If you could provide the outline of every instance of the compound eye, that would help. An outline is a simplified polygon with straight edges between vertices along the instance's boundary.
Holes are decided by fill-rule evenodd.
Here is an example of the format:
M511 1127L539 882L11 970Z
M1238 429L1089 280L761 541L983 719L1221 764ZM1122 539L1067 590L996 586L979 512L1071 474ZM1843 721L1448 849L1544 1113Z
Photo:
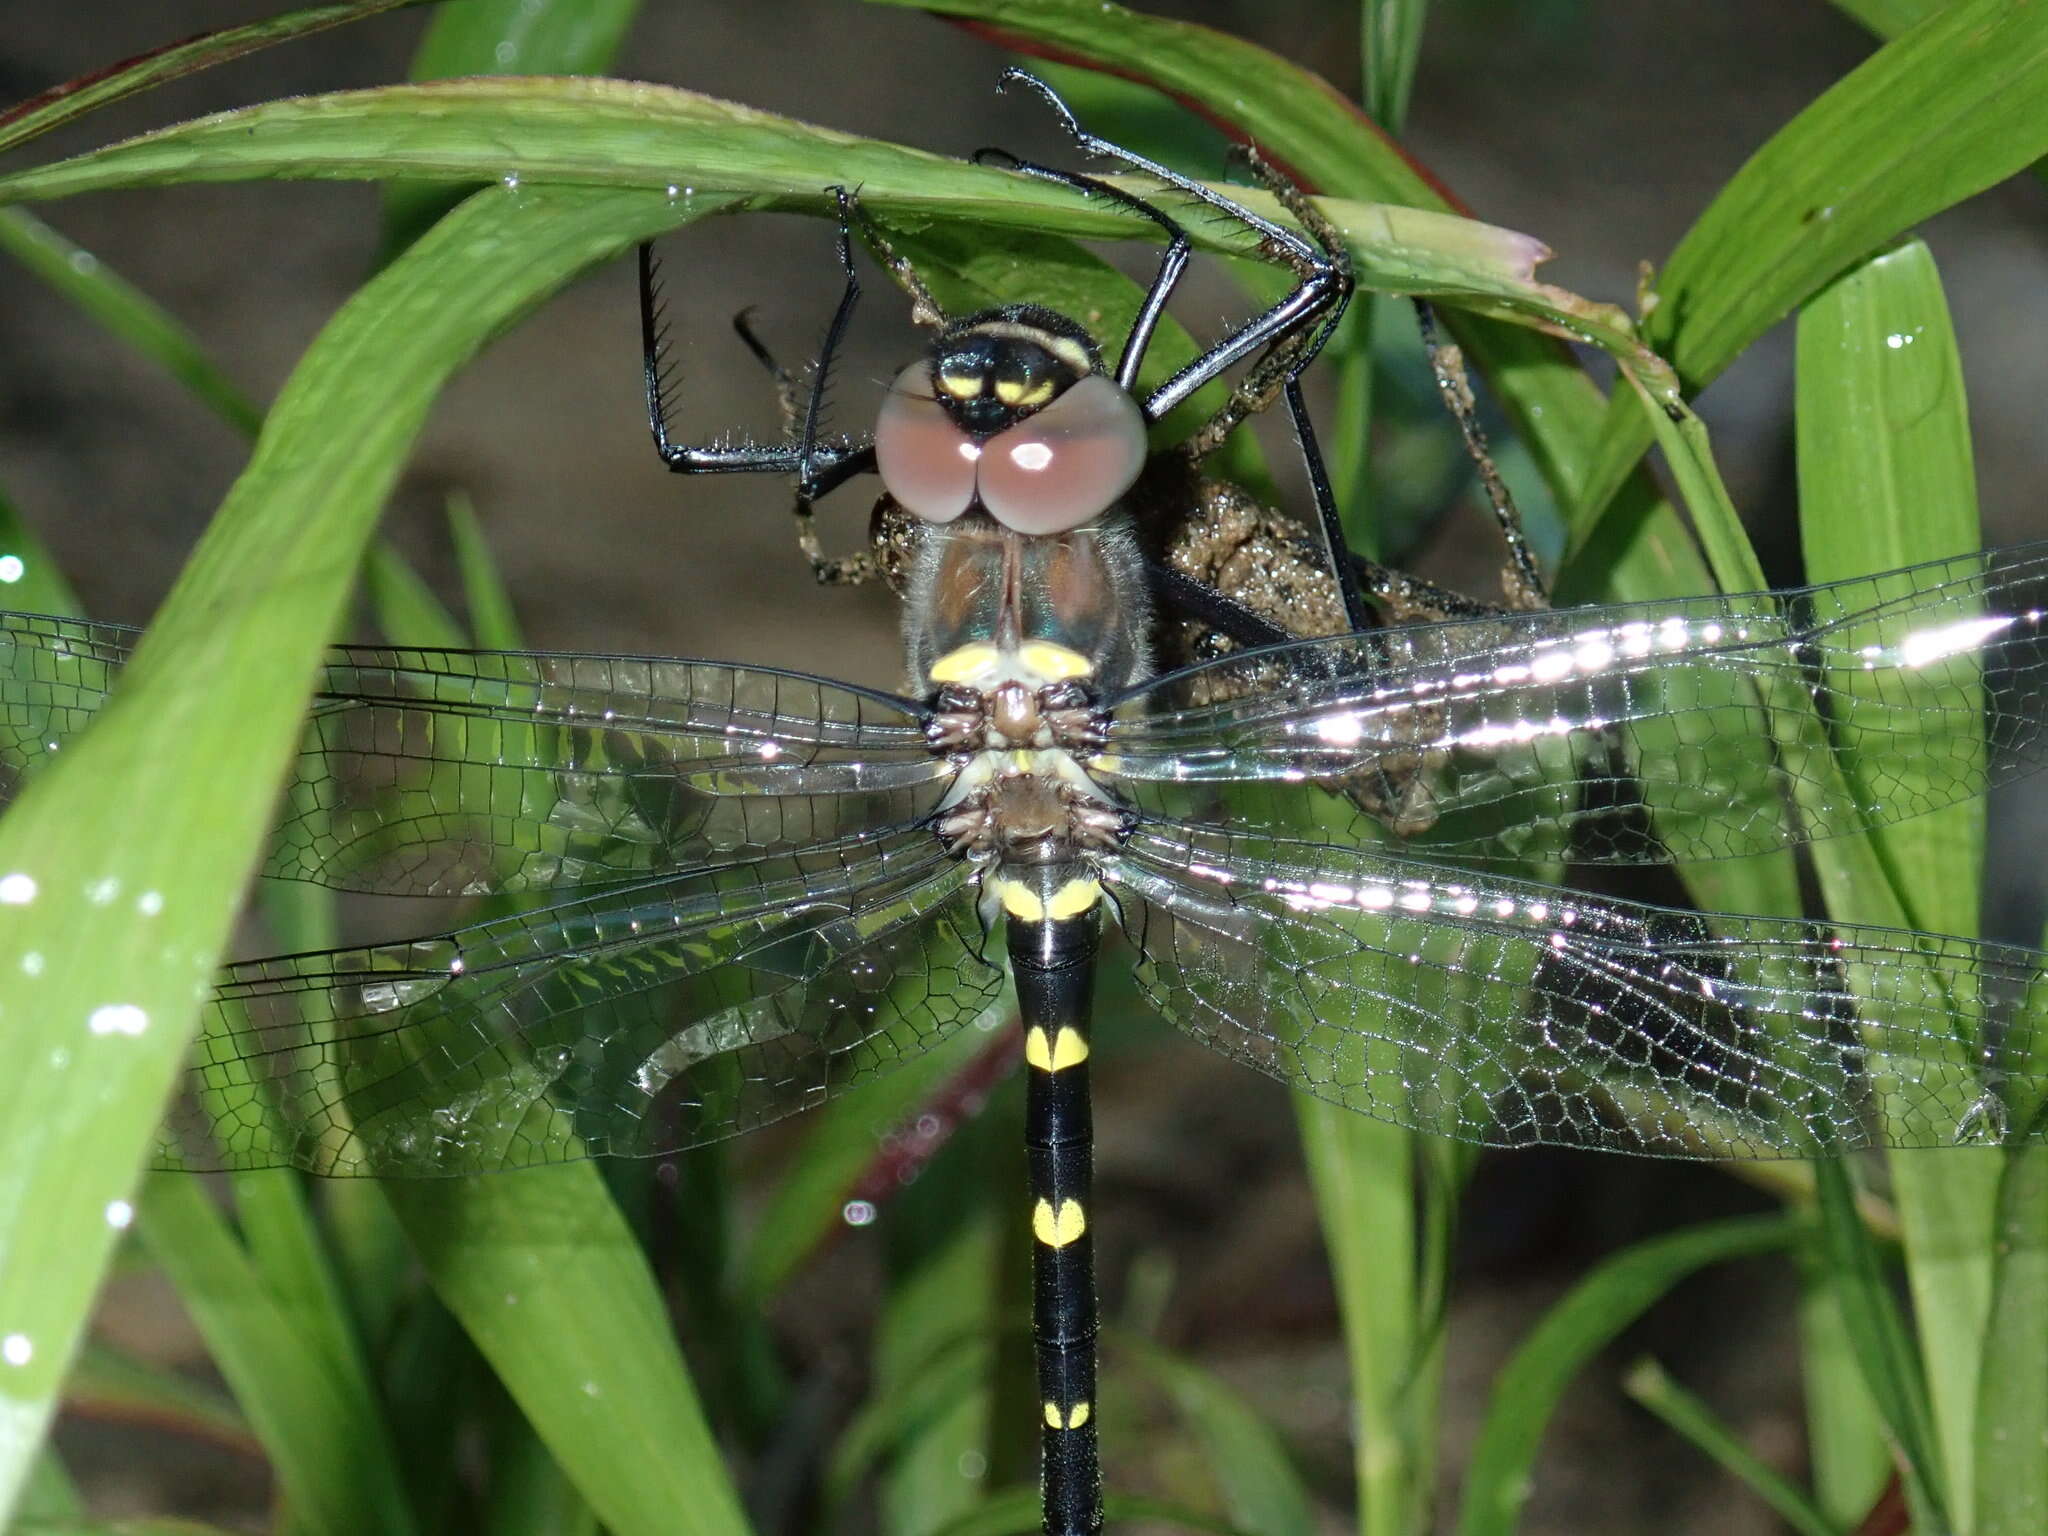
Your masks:
M981 504L1003 525L1024 535L1060 534L1086 523L1115 503L1138 477L1147 457L1146 426L1141 409L1130 395L1105 375L1091 374L1078 381L1046 407L984 444L979 467Z
M929 523L947 523L961 516L973 502L981 446L961 432L936 399L930 364L918 361L903 370L892 383L878 414L875 437L876 468L889 494L915 516Z

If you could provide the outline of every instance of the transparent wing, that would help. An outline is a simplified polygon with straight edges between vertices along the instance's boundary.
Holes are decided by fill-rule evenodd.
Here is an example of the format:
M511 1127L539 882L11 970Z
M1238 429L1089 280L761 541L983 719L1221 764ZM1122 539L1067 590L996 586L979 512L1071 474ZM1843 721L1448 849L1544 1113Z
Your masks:
M1807 1157L1867 1145L1922 1147L2040 1137L2048 1068L2048 954L1918 933L1676 912L1486 876L1474 878L1372 853L1196 827L1152 824L1105 863L1126 931L1140 951L1140 984L1163 1015L1210 1046L1310 1093L1415 1129L1487 1145L1561 1144L1667 1157Z
M2042 765L2048 669L2048 545L2036 543L1804 590L1503 616L1320 640L1236 656L1151 681L1116 701L1108 752L1089 766L1135 804L1167 815L1327 836L1345 824L1324 797L1303 794L1302 780L1344 793L1360 809L1349 842L1375 820L1426 852L1480 861L1567 857L1583 862L1636 863L1742 856L1900 820L1964 799ZM1817 705L1841 760L1840 793L1824 791L1813 759L1780 746Z
M723 1138L797 1111L877 1074L991 1010L1002 974L984 960L969 871L922 828L906 828L786 855L744 861L473 925L434 939L249 962L226 968L156 1159L160 1168L296 1167L320 1174L401 1177L464 1174L601 1155L650 1156Z
M43 615L0 612L0 801L10 801L22 782L62 749L63 744L81 732L103 704L115 673L125 664L141 632L132 628Z
M265 874L404 896L542 891L629 881L731 855L787 851L870 826L899 824L931 809L952 769L925 749L917 707L887 695L771 669L614 656L335 647L325 663ZM138 632L39 616L0 614L0 764L30 774L91 719Z

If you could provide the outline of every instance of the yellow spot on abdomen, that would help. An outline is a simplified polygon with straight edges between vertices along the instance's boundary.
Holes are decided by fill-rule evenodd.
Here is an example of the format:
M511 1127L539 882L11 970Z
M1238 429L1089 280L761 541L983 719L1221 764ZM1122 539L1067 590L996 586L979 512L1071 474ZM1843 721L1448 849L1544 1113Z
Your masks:
M1050 641L1038 640L1024 643L1017 652L1020 663L1035 675L1049 682L1062 681L1089 675L1093 670L1093 664L1088 657L1073 649Z
M1025 1054L1028 1065L1040 1070L1054 1072L1079 1064L1088 1058L1089 1050L1085 1038L1072 1026L1061 1026L1050 1045L1043 1027L1033 1026L1027 1035Z
M1068 1246L1085 1234L1087 1227L1085 1213L1080 1201L1072 1199L1064 1200L1056 1207L1049 1201L1042 1199L1037 1202L1033 1216L1033 1233L1038 1242L1047 1247L1058 1248Z
M1019 881L996 877L996 890L1003 909L1012 918L1028 922L1043 922L1046 916L1046 907L1036 892L1028 885Z
M1045 915L1052 920L1063 920L1077 917L1089 911L1100 899L1101 889L1099 882L1091 876L1072 880L1059 888L1045 905Z
M1084 1426L1091 1418L1091 1404L1085 1401L1076 1404L1063 1413L1059 1405L1047 1400L1044 1404L1044 1420L1047 1427L1055 1429L1076 1430Z

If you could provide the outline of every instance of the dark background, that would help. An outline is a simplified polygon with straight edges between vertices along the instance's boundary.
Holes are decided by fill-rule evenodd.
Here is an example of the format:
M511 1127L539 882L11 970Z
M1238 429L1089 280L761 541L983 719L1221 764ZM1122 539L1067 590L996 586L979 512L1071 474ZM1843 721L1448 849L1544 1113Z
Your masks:
M623 264L580 283L467 371L441 400L386 528L451 603L458 592L439 510L451 486L472 494L533 646L755 659L893 686L898 668L893 599L878 591L818 591L792 547L782 486L760 480L678 482L656 464L643 429L631 273ZM1820 3L1440 0L1414 92L1409 144L1482 219L1538 234L1558 252L1545 277L1592 297L1629 304L1640 260L1658 261L1748 153L1874 46L1857 25ZM1325 1465L1344 1458L1343 1363L1283 1091L1163 1036L1155 1057L1102 1082L1103 1173L1127 1247L1170 1252L1180 1265L1166 1332L1241 1383ZM0 484L51 546L94 617L146 622L244 460L247 445L201 405L11 266L0 263ZM1767 1515L1621 1398L1614 1378L1639 1349L1653 1350L1777 1465L1798 1474L1803 1458L1789 1271L1760 1265L1690 1285L1574 1391L1549 1433L1525 1530L1742 1534L1776 1529ZM708 91L834 126L959 154L986 142L1053 151L1029 108L990 93L1002 54L921 15L844 3L707 4L650 3L616 72ZM190 325L247 392L267 401L316 330L365 275L379 240L376 193L358 185L264 183L96 196L40 211ZM1721 1172L1593 1157L1527 1155L1486 1161L1470 1197L1448 1348L1446 1468L1458 1468L1503 1355L1576 1274L1601 1253L1662 1226L1764 1203ZM2041 535L2042 188L2024 177L1938 219L1927 232L1945 276L1968 375L1987 537L2000 543ZM773 427L766 385L725 324L747 303L792 362L812 345L837 295L823 223L759 216L694 226L666 247L687 428ZM37 160L199 113L267 97L399 80L425 16L409 13L322 35L148 94L35 146ZM95 0L90 8L18 0L0 12L0 99L11 100L183 34L249 19L256 0ZM1769 546L1792 518L1789 329L1781 326L1700 400L1734 497ZM230 1460L74 1425L66 1449L93 1456L94 1497L105 1512L260 1513L261 1484ZM1343 5L1247 3L1155 7L1246 34L1356 90L1354 14ZM848 410L916 344L880 281L840 395ZM145 1282L119 1287L106 1324L128 1346L185 1359L199 1350ZM1449 569L1476 525L1454 519L1420 563ZM866 508L857 494L826 530L836 548L856 540ZM1206 291L1180 313L1199 333L1220 318Z

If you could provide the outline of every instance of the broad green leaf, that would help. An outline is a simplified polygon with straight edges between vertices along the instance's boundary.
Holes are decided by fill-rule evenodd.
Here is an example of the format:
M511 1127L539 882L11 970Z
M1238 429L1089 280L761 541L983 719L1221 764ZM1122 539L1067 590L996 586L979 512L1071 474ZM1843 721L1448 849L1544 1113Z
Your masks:
M1697 1226L1639 1243L1602 1262L1545 1315L1497 1378L1487 1412L1465 1476L1459 1526L1460 1536L1506 1536L1514 1530L1531 1485L1533 1464L1542 1432L1564 1389L1581 1374L1593 1357L1674 1285L1705 1265L1783 1249L1794 1241L1800 1228L1789 1216L1741 1218Z
M1091 239L1158 238L1156 226L1137 215L1043 181L820 128L672 87L604 80L511 78L456 81L287 99L206 118L0 179L0 203L42 200L119 186L280 177L379 179L401 176L538 185L551 183L672 189L679 206L710 192L744 195L750 207L828 214L828 185L859 185L863 201L880 211L910 212ZM1602 347L1661 389L1662 364L1637 344L1625 315L1533 279L1543 247L1526 237L1440 212L1333 200L1324 208L1350 244L1361 283L1448 298L1481 311L1567 332ZM1249 254L1254 247L1242 233L1201 220L1189 230L1198 247L1228 254ZM1278 212L1267 194L1232 190L1264 214Z
M2007 1163L1997 1209L1995 1282L1986 1330L1976 1420L1981 1429L1974 1446L1976 1494L1974 1536L2029 1536L2040 1529L2043 1509L2048 1509L2048 1346L2048 1151L2038 1147L2014 1150Z
M1739 1436L1699 1399L1681 1387L1653 1360L1645 1358L1632 1367L1624 1379L1624 1389L1636 1400L1741 1481L1801 1536L1842 1536L1839 1528L1817 1511L1803 1493L1747 1447Z
M1676 366L1690 392L1706 386L1749 344L1842 271L1925 219L2015 174L2048 152L2048 10L2001 0L1957 0L1878 51L1789 122L1746 163L1684 237L1653 285L1645 337ZM1639 412L1618 409L1610 416L1586 497L1590 508L1601 505L1651 439Z
M132 1187L270 819L271 793L298 741L303 697L338 618L379 508L439 384L481 344L573 274L682 218L661 196L539 189L476 198L354 298L320 337L275 405L254 455L98 720L0 821L0 864L11 894L0 936L0 998L19 1064L0 1081L0 1234L36 1234L34 1243L0 1242L0 1327L23 1340L0 1386L0 1510L14 1503L118 1228L106 1216Z
M1802 546L1810 579L1827 581L1915 564L1979 547L1978 516L1964 379L1939 275L1925 244L1913 240L1873 257L1833 283L1804 307L1798 323L1797 420ZM1989 1148L1897 1153L1891 1159L1925 1370L1945 1461L1952 1509L1970 1510L1975 1453L1978 1358L1992 1284L1991 1227L2003 1157ZM1985 802L1976 798L1879 830L1868 838L1883 868L1879 874L1842 867L1847 847L1819 844L1814 853L1831 914L1845 920L1890 923L1963 936L1976 935L1985 833ZM1953 676L1927 679L1922 776L1863 788L1909 798L1925 784L1941 799L1953 775L1980 771L1985 752L1979 707L1956 710ZM1851 697L1873 686L1860 672L1844 671L1828 684ZM1842 756L1845 773L1859 776L1853 744ZM1971 1108L1966 1098L1953 1107L1959 1117ZM1968 722L1944 734L1942 721Z
M743 1536L748 1527L676 1345L659 1284L593 1164L579 1163L521 1171L519 1176L393 1183L389 1195L436 1289L604 1525L619 1536Z
M641 5L638 0L466 0L460 4L442 6L435 14L413 58L409 77L415 81L488 74L555 75L607 73ZM385 213L383 248L387 254L402 248L461 199L465 189L395 182L384 189Z

